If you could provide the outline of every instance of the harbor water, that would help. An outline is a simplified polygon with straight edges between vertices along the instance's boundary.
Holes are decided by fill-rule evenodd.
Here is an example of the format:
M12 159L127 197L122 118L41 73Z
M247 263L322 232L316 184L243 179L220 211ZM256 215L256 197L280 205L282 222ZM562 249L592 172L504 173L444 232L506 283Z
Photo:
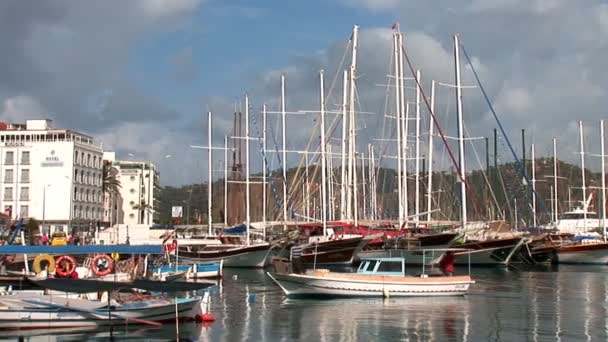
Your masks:
M469 295L460 297L314 300L316 299L286 299L281 291L262 270L246 270L226 269L224 279L210 290L212 301L210 310L217 320L208 326L193 322L165 325L161 328L152 329L142 326L127 325L108 330L80 331L76 330L46 331L1 332L0 340L49 341L142 341L177 340L204 341L422 341L601 341L608 340L608 267L560 266L530 270L496 269L473 269L473 275L476 280Z

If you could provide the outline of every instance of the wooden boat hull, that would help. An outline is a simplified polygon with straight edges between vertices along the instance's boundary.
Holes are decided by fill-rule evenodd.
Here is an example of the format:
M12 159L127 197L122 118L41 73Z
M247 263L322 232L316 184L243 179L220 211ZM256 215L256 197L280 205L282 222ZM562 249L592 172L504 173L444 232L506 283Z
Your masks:
M322 266L350 266L353 262L358 254L368 241L362 237L357 237L353 238L349 238L334 240L323 241L318 243L310 243L304 246L303 247L301 258L303 264Z
M455 254L455 265L462 265L493 266L508 266L518 250L524 245L525 241L523 238L510 238L506 239L502 239L472 242L452 246L456 248L470 249L469 251L457 252Z
M558 264L600 264L604 265L608 264L608 243L600 242L595 243L580 243L561 246L558 250Z
M245 246L222 250L221 251L213 250L208 251L204 250L190 252L179 250L179 256L180 263L188 264L218 263L223 262L223 267L248 268L263 268L270 253L271 247L269 244L260 244L262 245Z
M201 305L201 299L177 300L177 310L174 302L153 307L147 307L126 309L120 308L111 311L112 315L119 315L120 319L116 316L109 320L107 309L103 308L96 309L91 312L82 312L66 309L44 308L27 308L18 309L4 308L0 309L0 330L61 328L76 327L92 327L112 325L124 325L126 321L122 318L139 319L158 322L163 321L175 321L177 312L179 319L193 319L195 315L205 308ZM129 321L129 324L138 324L133 321Z
M391 296L402 297L425 296L458 296L466 294L470 286L474 281L468 276L440 277L399 277L377 276L367 276L351 274L334 274L330 272L323 274L316 272L312 275L304 274L285 274L266 272L281 288L288 297L309 296L332 297L384 297Z

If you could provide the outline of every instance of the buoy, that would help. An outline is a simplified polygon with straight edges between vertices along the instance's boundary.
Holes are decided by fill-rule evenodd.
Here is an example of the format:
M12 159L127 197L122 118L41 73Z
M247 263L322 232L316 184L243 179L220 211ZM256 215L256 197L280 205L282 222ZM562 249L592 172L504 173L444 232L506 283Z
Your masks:
M195 316L195 320L200 323L201 322L213 322L215 321L215 317L210 313L206 313L202 314L198 314Z
M37 256L36 257L33 262L33 268L34 272L38 274L42 272L46 267L50 273L51 271L51 273L55 271L55 265L56 265L54 257L48 254L41 254ZM43 267L42 263L44 262L49 266Z

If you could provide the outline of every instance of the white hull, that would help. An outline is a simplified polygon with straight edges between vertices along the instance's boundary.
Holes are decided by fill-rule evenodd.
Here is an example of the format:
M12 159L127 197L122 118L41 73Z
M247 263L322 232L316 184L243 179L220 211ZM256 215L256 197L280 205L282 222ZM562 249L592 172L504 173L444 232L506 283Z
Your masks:
M558 253L558 264L599 264L608 265L608 249L603 250L598 250L582 251L563 253L562 252Z
M428 278L411 277L412 281L408 282L400 281L379 281L372 279L378 277L370 277L370 280L344 279L333 277L329 278L295 274L281 274L268 272L267 274L280 286L287 296L315 296L338 297L380 297L393 296L400 297L423 296L447 296L464 295L468 290L470 285L474 283L470 278L458 280L462 277L454 277L454 281L436 280Z
M223 267L248 268L262 268L265 266L267 258L270 252L270 248L266 250L261 250L236 254L224 257L198 259L200 258L185 257L179 256L180 263L192 264L197 263L218 263L223 262Z
M35 329L81 327L94 327L108 325L125 325L125 319L138 319L152 321L174 321L176 317L176 304L170 304L127 310L120 308L111 311L113 318L109 319L107 309L102 308L85 312L79 312L77 307L73 310L38 307L35 311L26 303L23 308L0 308L0 329ZM196 314L203 313L204 307L200 300L178 302L177 311L180 319L193 319ZM135 321L128 320L129 324L139 324Z

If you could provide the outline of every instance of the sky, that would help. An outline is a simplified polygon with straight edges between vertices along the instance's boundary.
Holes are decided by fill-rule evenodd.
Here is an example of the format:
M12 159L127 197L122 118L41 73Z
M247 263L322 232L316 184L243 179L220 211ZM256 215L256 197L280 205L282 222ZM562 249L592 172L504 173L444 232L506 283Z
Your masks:
M608 4L598 0L577 1L555 0L435 0L429 1L385 0L234 1L224 0L37 1L5 0L0 2L0 120L18 122L34 118L51 118L56 127L82 131L96 137L107 150L116 150L118 158L151 160L159 166L163 185L179 185L202 181L206 176L206 152L189 147L207 142L206 111L213 111L213 145L221 146L232 125L234 107L243 108L244 94L249 93L252 111L258 115L262 104L267 102L270 111L278 111L281 73L286 74L288 111L313 110L319 107L318 70L325 69L328 111L340 109L342 59L354 24L361 26L357 84L360 110L374 114L360 114L360 142L366 143L379 136L383 120L387 78L390 71L392 23L399 22L413 66L421 70L423 87L428 90L430 78L446 84L453 84L452 35L458 32L511 139L518 143L520 129L527 129L527 141L536 143L538 155L550 155L552 137L558 137L561 158L574 161L579 148L577 120L584 120L586 150L599 154L599 120L606 117L608 80L603 74L608 54ZM477 87L464 89L466 127L469 136L488 136L496 125ZM308 129L317 120L315 115L292 115L288 124L289 149L303 149L311 133ZM439 114L448 134L455 134L453 89L441 85L437 91ZM475 85L469 67L463 67L463 84ZM287 164L296 166L299 156L290 155ZM277 115L269 114L270 126L276 127ZM251 166L260 169L259 151ZM215 163L220 163L223 152L216 152ZM593 166L597 158L587 156Z

